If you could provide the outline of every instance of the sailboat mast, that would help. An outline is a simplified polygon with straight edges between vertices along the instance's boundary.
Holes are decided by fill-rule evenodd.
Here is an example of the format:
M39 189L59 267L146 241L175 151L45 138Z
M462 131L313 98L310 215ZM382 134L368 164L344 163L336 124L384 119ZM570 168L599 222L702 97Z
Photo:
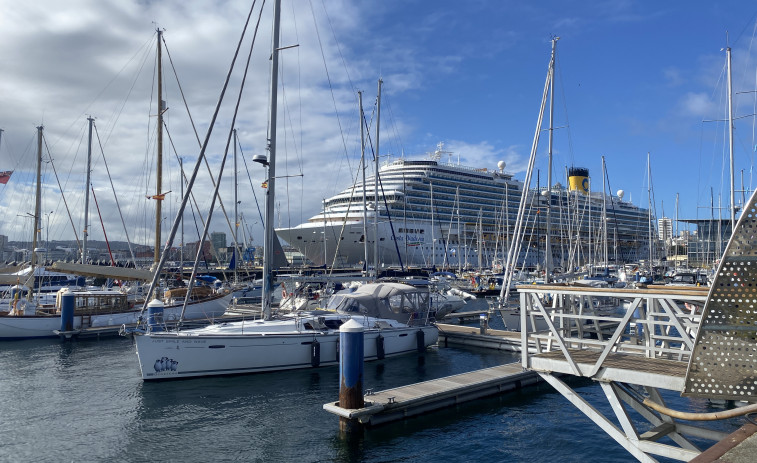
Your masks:
M378 227L379 205L379 161L380 119L381 97L382 79L378 79L377 107L376 134L375 172L374 186L375 188L374 205L374 259L374 267L376 278L379 274L379 260Z
M238 240L238 229L239 225L238 206L237 159L237 145L238 143L236 127L233 131L234 152L233 150L234 158L234 219L235 217L233 234L234 246L233 254L235 258L234 273L234 283L238 283L238 276L237 269L239 262L239 258L242 257L237 255L239 249Z
M264 230L265 228L263 266L263 284L262 305L264 319L269 320L271 316L271 294L273 287L272 271L273 253L274 226L275 176L277 117L277 102L280 20L280 0L274 0L271 63L270 94L268 149L269 154L268 163L268 175L266 192L265 215Z
M365 152L364 116L362 98L362 91L358 91L360 124L361 144L361 162L363 193L363 236L364 258L364 265L363 276L367 276L368 272L368 252L367 218L366 175Z
M731 234L735 228L735 191L734 184L735 180L734 171L734 161L733 134L734 130L733 121L732 88L731 59L731 47L726 48L727 62L727 81L728 103L728 115L729 137L730 169L730 208Z
M608 266L608 236L607 229L608 225L607 210L606 199L607 201L606 173L606 169L605 158L606 157L602 156L602 177L603 181L602 206L602 228L603 232L602 238L603 244L604 264L607 272Z
M184 257L183 258L184 250L184 224L182 219L181 222L181 229L180 252L180 259L179 272L182 279L183 279L183 275ZM180 192L182 199L184 196L184 181L183 162L183 158L179 157L180 171Z
M650 275L653 279L653 256L654 258L653 249L652 222L652 208L651 185L651 170L650 155L648 151L647 161L648 163L648 222L649 256L649 265Z
M430 193L431 215L431 234L432 256L432 268L436 269L435 268L435 256L436 252L435 245L435 235L434 214L434 210L433 187L433 182L431 181L429 185L430 187Z
M40 222L41 206L41 175L42 153L42 148L43 126L37 126L38 134L37 164L36 177L35 204L35 209L33 217L34 224L33 226L32 249L30 265L31 265L31 284L33 285L35 278L35 267L37 262L36 249L39 241L41 241L41 235L38 239L38 236L41 232ZM27 297L30 301L32 297L32 291L29 291Z
M556 50L556 43L559 37L553 37L552 42L551 60L549 65L550 95L549 128L548 151L547 194L546 223L546 236L545 245L546 249L545 262L545 274L544 280L547 285L550 281L552 253L551 242L552 227L551 214L552 192L551 194L552 178L553 144L554 98L554 73Z
M81 263L85 264L87 261L88 248L87 247L88 240L89 216L89 202L90 180L92 146L92 131L94 119L92 117L88 117L88 143L87 166L86 172L85 195L84 220Z
M161 45L162 31L157 28L157 92L158 102L157 125L157 156L156 179L156 205L155 228L154 255L154 264L156 265L160 262L161 244L161 226L162 202L159 196L162 192L162 179L163 155L162 151L163 145L163 117L164 107L162 91L162 49Z

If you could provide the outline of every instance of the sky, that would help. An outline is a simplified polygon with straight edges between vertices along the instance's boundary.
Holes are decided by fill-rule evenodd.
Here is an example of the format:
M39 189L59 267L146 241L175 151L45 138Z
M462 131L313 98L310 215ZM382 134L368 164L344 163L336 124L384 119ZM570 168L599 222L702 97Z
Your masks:
M551 37L558 36L554 108L553 183L563 182L569 165L589 168L594 191L602 189L602 156L606 161L608 191L624 190L624 199L647 208L651 191L655 216L685 219L727 217L730 187L725 47L732 48L735 183L737 204L757 186L753 168L756 140L757 74L754 45L757 5L747 1L503 1L393 0L358 2L343 0L282 0L282 14L277 147L276 226L295 226L319 211L323 200L349 186L356 176L360 153L357 91L363 92L363 106L374 143L378 79L382 79L379 160L424 158L442 142L451 162L494 170L501 159L516 178L523 179L534 135L550 57ZM0 186L1 233L13 240L28 240L32 232L38 125L44 127L41 238L55 240L83 237L88 117L95 119L90 180L97 202L90 198L89 239L129 240L153 245L155 224L156 164L156 28L163 30L163 98L167 104L163 176L163 230L174 221L181 196L178 159L191 174L209 127L249 11L252 17L207 146L208 164L216 177L220 172L238 98L238 207L249 239L261 244L264 168L251 161L253 155L266 153L271 45L271 1L266 2L255 34L261 2L196 0L86 0L15 2L0 0L0 129L0 170L14 170L9 183ZM185 212L184 241L197 241L200 216L207 217L213 188L204 164L193 189L198 210ZM229 148L219 192L231 224L234 220L233 148ZM547 131L542 131L536 162L542 187L547 179ZM216 205L210 229L232 235L220 206ZM239 89L248 55L250 62L241 96Z

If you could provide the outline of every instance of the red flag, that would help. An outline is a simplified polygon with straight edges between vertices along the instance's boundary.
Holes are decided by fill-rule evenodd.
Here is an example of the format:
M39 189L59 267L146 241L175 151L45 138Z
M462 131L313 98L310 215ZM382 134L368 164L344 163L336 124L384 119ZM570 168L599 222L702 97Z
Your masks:
M0 172L0 184L7 184L7 183L10 179L11 175L14 171L3 171L5 172Z

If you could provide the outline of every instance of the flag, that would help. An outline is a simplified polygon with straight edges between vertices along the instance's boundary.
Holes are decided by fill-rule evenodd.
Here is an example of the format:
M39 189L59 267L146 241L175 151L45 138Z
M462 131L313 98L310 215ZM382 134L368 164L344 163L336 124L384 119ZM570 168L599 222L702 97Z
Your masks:
M232 252L232 256L231 259L229 263L228 269L232 270L236 269L236 258L235 256L236 252L236 247L235 247Z
M157 194L152 196L146 196L147 199L151 199L160 200L160 201L164 200L166 195L172 191L169 191L161 194Z
M0 184L7 184L7 183L10 179L11 175L14 171L2 171L4 172L0 172Z
M265 189L266 187L267 189L268 183L267 181L264 181L261 186L263 186L261 187Z

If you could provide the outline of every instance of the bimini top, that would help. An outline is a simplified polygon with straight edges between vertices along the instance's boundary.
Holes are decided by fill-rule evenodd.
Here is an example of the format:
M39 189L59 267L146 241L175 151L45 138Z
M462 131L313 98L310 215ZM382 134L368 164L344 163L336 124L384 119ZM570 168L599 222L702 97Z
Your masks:
M333 295L328 302L327 308L338 312L352 315L363 314L370 317L391 319L404 323L414 325L426 323L429 306L429 292L427 288L419 288L400 283L376 283L363 285L354 290L346 290Z

